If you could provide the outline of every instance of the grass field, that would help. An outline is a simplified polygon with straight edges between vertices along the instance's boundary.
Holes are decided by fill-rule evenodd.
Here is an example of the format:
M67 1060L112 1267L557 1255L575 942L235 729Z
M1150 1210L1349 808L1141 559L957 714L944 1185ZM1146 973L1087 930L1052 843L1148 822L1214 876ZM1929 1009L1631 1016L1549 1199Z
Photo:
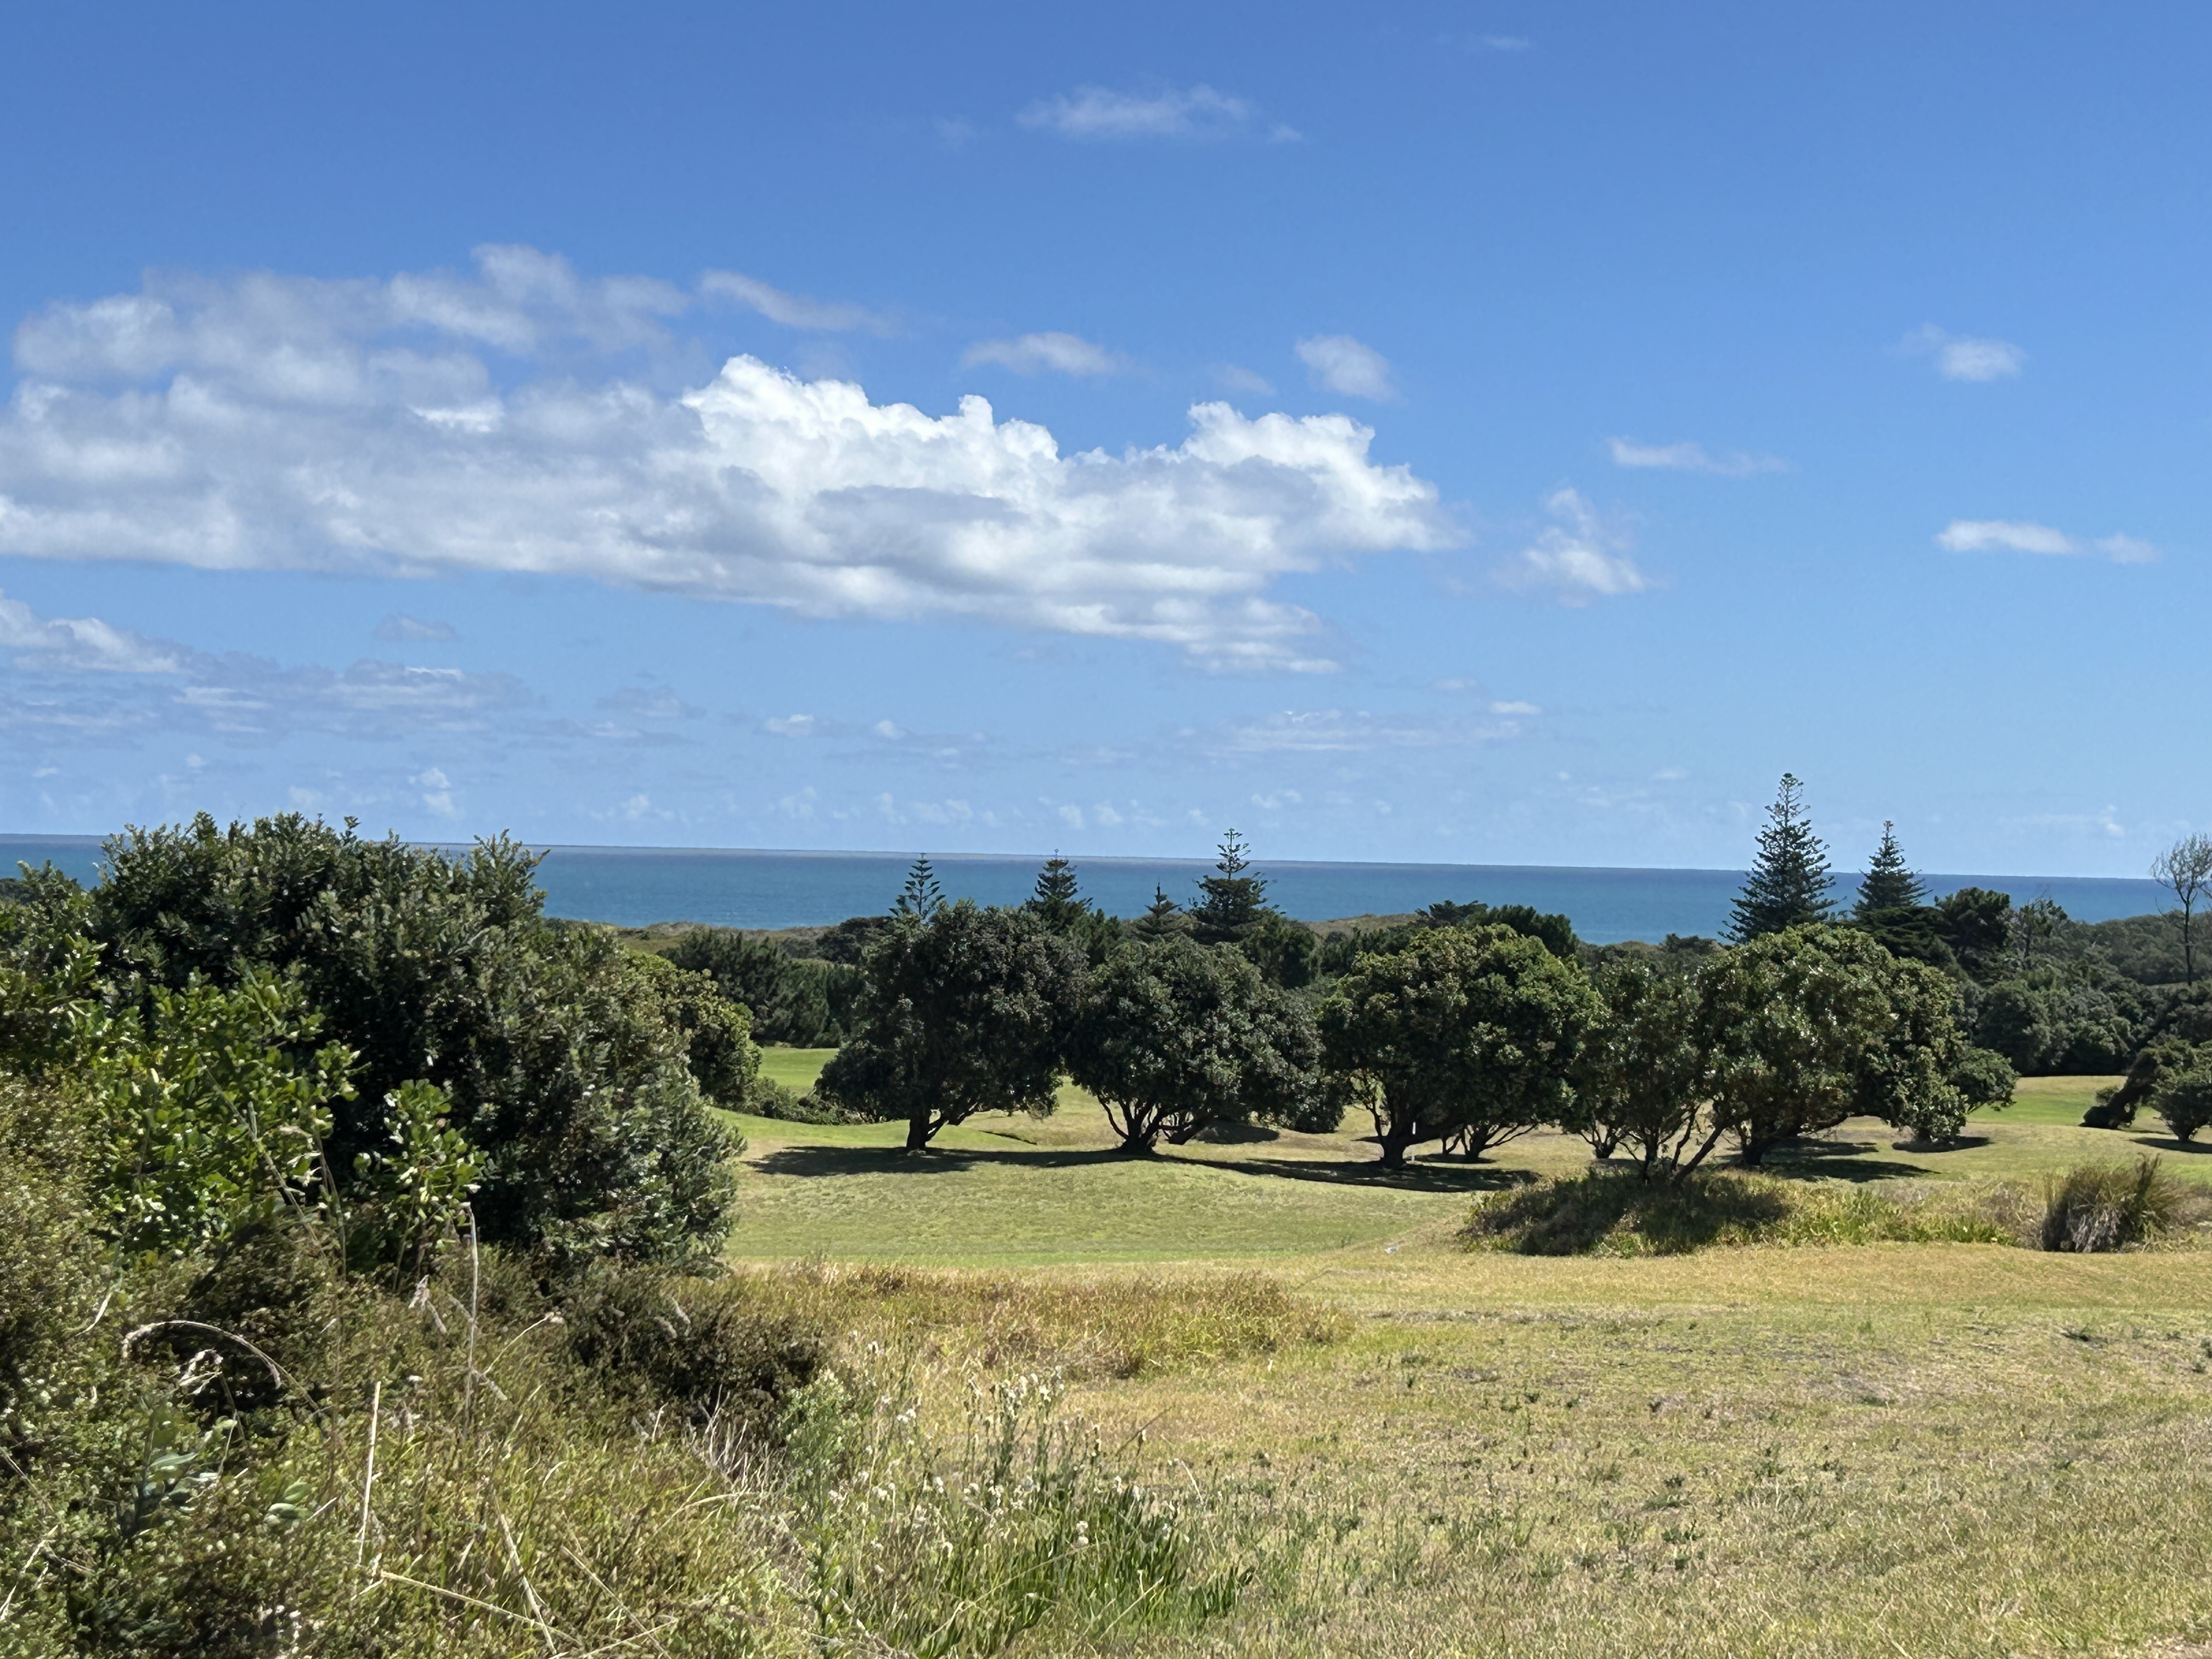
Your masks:
M1204 1495L1213 1545L1251 1575L1236 1611L1220 1621L1102 1649L1176 1654L1911 1656L2180 1655L2212 1638L2212 1255L2185 1249L2083 1257L1978 1244L1724 1249L1663 1258L1534 1257L1465 1249L1456 1237L1474 1193L1588 1163L1578 1140L1531 1135L1479 1167L1431 1158L1388 1178L1354 1123L1334 1136L1255 1133L1133 1160L1117 1156L1096 1103L1070 1089L1053 1118L975 1119L920 1159L898 1152L898 1126L813 1127L750 1118L735 1257L758 1262L848 1259L1015 1273L1024 1284L1132 1287L1199 1303L1227 1272L1253 1268L1351 1318L1342 1341L1076 1387L1072 1404L1176 1487ZM2212 1160L2162 1136L2076 1127L2102 1079L2029 1079L2010 1110L1975 1120L1957 1149L1914 1151L1879 1124L1854 1121L1778 1170L1808 1180L2040 1179L2077 1161L2158 1152L2179 1173L2212 1180ZM826 1054L769 1050L771 1075L803 1090Z

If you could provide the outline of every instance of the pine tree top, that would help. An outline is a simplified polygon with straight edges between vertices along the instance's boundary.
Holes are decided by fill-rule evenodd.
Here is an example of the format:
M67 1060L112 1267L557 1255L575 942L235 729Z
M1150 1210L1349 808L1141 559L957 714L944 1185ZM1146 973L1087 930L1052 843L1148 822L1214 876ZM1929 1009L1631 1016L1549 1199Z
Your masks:
M1877 910L1920 908L1926 903L1925 890L1917 875L1908 867L1894 834L1893 823L1886 820L1880 844L1861 882L1853 915L1863 920Z
M1066 932L1091 909L1091 901L1079 896L1078 878L1073 864L1055 853L1044 863L1036 881L1033 896L1024 907L1039 916L1054 932Z
M1237 943L1259 924L1266 909L1266 880L1243 873L1250 868L1249 847L1231 828L1219 847L1215 874L1198 880L1203 896L1190 914L1199 939L1205 943Z
M1139 939L1152 941L1189 933L1193 925L1189 916L1157 884L1155 896L1144 914L1129 925L1130 933Z
M1733 908L1726 933L1739 944L1795 926L1832 921L1834 906L1829 893L1829 864L1826 844L1814 833L1803 806L1802 781L1785 772L1759 837L1759 856Z
M901 918L923 923L930 922L947 903L927 856L917 857L894 904L894 914Z

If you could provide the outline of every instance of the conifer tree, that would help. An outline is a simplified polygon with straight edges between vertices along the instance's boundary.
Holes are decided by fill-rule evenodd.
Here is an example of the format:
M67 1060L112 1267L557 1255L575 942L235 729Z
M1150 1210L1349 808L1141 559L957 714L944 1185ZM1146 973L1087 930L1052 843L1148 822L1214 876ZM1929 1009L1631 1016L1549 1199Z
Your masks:
M1907 866L1893 832L1893 823L1885 820L1882 838L1862 881L1853 915L1863 922L1877 911L1917 908L1926 903L1925 891L1917 874Z
M927 856L917 857L894 904L894 914L902 919L926 924L930 921L945 908L946 902Z
M1198 880L1203 896L1190 914L1197 938L1205 944L1238 944L1260 925L1266 912L1266 880L1244 873L1250 868L1249 847L1232 827L1219 847L1216 874Z
M1784 773L1765 826L1759 834L1759 854L1736 902L1726 932L1738 944L1802 924L1830 921L1834 911L1829 891L1829 865L1826 846L1814 833L1803 805L1801 780Z
M1073 865L1056 853L1044 863L1036 879L1033 896L1024 907L1038 916L1051 932L1065 934L1078 927L1091 911L1091 901L1079 896L1078 878Z
M1129 925L1129 933L1136 938L1149 942L1188 934L1193 930L1190 917L1156 884L1155 897L1142 915Z

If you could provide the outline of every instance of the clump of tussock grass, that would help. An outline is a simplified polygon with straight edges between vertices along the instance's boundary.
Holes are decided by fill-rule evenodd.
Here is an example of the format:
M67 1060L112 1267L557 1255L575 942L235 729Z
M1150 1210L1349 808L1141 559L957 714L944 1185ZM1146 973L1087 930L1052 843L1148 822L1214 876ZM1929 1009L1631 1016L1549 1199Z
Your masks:
M2212 1218L2212 1195L2165 1172L2159 1158L2145 1156L2130 1166L2112 1163L2086 1163L2048 1181L2038 1242L2045 1250L2087 1253L2111 1251L2174 1237Z
M756 1296L793 1307L823 1327L857 1333L865 1340L919 1342L927 1351L988 1370L1048 1370L1068 1378L1126 1378L1340 1341L1351 1329L1349 1316L1325 1303L1297 1296L1274 1279L1258 1273L1078 1282L895 1266L810 1264L744 1273Z
M807 1555L808 1593L822 1632L835 1650L894 1651L927 1656L995 1654L1025 1636L1024 1650L1066 1652L1157 1627L1186 1627L1230 1612L1249 1576L1213 1535L1212 1510L1194 1487L1188 1497L1147 1486L1122 1473L1094 1429L1058 1419L1056 1380L1029 1375L972 1389L960 1435L945 1439L927 1434L910 1396L894 1390L869 1406L835 1374L795 1395L785 1429L807 1478L805 1507L815 1519L800 1534Z
M1698 1170L1679 1180L1642 1181L1630 1171L1594 1170L1479 1198L1460 1237L1467 1246L1532 1255L1673 1255L1711 1247L1842 1245L1893 1242L2021 1244L2033 1206L2024 1193L2005 1183L1888 1182L1864 1184L1794 1182L1732 1170Z

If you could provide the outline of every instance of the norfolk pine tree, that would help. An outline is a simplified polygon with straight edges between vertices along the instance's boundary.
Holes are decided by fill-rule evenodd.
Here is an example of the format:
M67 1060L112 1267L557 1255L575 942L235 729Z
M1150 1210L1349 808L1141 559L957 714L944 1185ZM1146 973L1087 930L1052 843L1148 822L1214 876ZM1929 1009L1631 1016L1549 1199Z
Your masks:
M1908 868L1894 834L1893 822L1885 820L1881 840L1862 881L1852 915L1863 923L1876 912L1920 908L1926 903L1925 891L1917 874Z
M1834 907L1829 895L1829 866L1826 846L1814 834L1804 811L1801 780L1784 773L1765 826L1759 834L1759 854L1738 898L1726 931L1732 940L1743 943L1794 927L1829 921Z

